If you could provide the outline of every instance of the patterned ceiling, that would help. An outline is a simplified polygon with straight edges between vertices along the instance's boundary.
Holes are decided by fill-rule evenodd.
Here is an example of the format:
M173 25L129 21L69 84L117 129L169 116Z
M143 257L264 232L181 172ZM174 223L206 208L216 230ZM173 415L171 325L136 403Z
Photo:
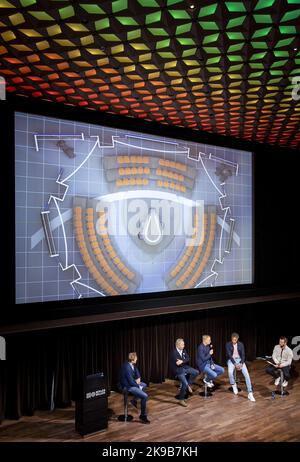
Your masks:
M292 98L292 79L300 75L300 0L187 1L177 0L126 0L104 1L32 0L0 0L0 75L6 79L8 93L19 94L159 122L293 148L300 148L300 102Z

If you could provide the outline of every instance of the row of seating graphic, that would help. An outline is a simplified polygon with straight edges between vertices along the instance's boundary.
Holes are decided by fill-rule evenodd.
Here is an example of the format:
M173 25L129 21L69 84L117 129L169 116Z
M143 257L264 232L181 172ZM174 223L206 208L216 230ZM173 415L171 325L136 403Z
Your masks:
M123 188L135 186L144 187L151 187L166 189L170 189L172 192L177 191L183 193L191 194L194 186L197 171L183 163L178 162L151 156L147 157L148 162L147 166L142 166L137 162L138 156L108 156L103 159L104 164L105 174L107 182L118 188ZM119 166L118 158L122 158L122 167Z
M101 237L97 234L95 222L97 219L97 215L93 207L90 206L86 207L86 200L83 198L75 198L73 208L73 218L75 238L83 261L89 272L100 288L105 295L114 295L128 293L134 293L140 283L140 278L120 255L111 237L105 236L105 232ZM99 226L101 227L102 216L100 216L100 222Z
M118 188L122 187L135 186L146 186L149 184L149 180L145 178L122 178L116 180L115 185Z
M131 155L133 156L129 156L125 155L127 156L117 156L116 159L117 163L122 165L125 164L149 164L149 157L147 156L137 156Z
M213 247L215 237L217 220L216 207L214 206L207 206L204 213L203 224L196 214L195 221L195 234L189 239L188 244L184 248L180 256L175 265L173 265L165 277L167 285L170 289L184 289L193 288L198 283L203 272L210 258ZM202 243L200 237L202 232L204 233Z
M116 156L116 162L121 165L138 164L150 164L152 160L152 156L142 156L134 155L130 156L126 155L127 156ZM187 166L187 165L182 163L167 159L157 158L158 164L161 166L171 168L177 170L181 172L187 172L188 167Z

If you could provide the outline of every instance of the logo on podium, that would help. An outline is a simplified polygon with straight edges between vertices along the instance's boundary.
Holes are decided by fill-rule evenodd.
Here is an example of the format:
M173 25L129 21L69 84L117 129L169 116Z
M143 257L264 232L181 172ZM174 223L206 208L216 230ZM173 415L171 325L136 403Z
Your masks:
M0 336L0 360L6 360L6 341L4 337Z

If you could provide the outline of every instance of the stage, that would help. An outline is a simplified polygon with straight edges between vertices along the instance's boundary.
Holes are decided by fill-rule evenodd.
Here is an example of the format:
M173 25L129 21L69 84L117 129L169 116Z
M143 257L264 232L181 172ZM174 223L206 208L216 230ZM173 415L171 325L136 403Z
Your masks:
M37 411L33 417L23 417L17 421L4 421L0 427L0 442L114 442L118 441L143 442L244 442L300 441L300 383L299 378L300 366L299 362L295 363L294 373L288 385L289 396L272 399L271 392L276 389L270 377L264 373L265 363L259 359L248 365L254 388L255 403L248 401L243 376L239 374L241 392L237 397L227 390L229 386L227 372L217 381L220 385L211 398L205 399L197 394L203 389L194 384L194 395L188 399L188 408L182 408L174 397L177 389L174 381L169 380L161 384L152 384L149 388L149 399L148 404L150 425L142 424L138 418L139 412L129 404L129 411L135 417L132 422L124 423L117 420L118 415L123 413L123 397L117 393L111 393L109 400L110 419L108 429L104 431L83 438L74 431L74 406L64 409L57 409L53 412L45 411Z

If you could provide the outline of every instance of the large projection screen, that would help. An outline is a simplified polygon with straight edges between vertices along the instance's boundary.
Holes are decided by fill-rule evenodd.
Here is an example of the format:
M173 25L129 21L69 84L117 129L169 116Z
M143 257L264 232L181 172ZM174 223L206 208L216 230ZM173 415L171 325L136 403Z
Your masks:
M252 153L239 150L162 137L109 127L24 113L15 112L15 140L16 304L195 289L218 286L233 286L253 283L252 201Z

